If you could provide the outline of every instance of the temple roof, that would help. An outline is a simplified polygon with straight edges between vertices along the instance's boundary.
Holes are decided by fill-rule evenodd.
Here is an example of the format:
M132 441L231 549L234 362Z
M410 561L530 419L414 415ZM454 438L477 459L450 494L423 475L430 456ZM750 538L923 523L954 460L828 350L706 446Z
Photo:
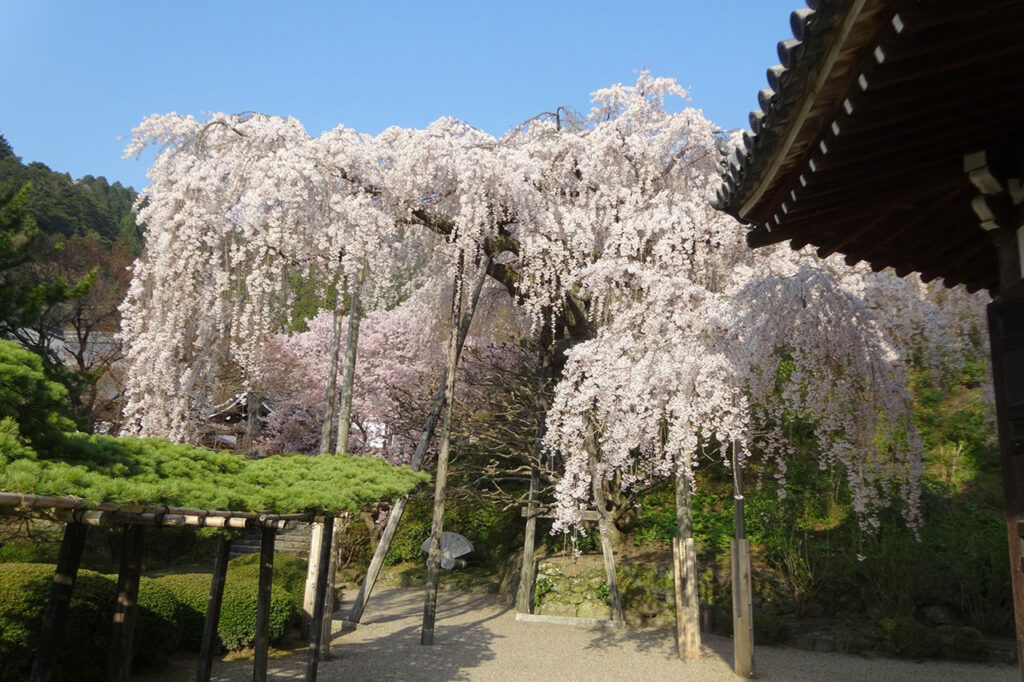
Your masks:
M877 270L892 266L901 277L916 270L927 281L941 276L947 285L965 284L969 289L998 291L999 267L996 248L986 229L1018 226L1010 205L1020 203L1020 187L1009 179L1022 177L1024 102L1024 2L1013 0L813 0L791 14L793 37L778 43L780 63L767 69L768 87L758 93L759 109L750 114L751 129L743 132L739 145L720 145L723 185L711 199L712 204L753 226L747 240L753 247L788 241L796 249L812 243L822 257L842 252L850 264L864 260Z

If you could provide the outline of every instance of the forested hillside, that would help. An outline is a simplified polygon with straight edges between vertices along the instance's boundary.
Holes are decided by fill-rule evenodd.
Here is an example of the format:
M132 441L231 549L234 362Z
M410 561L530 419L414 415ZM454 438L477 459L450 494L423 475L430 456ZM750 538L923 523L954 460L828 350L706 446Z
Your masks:
M82 236L94 232L109 244L117 240L119 236L137 246L138 231L131 208L136 197L136 191L117 182L111 184L103 177L86 176L73 180L69 174L52 170L42 162L34 161L26 164L16 155L11 143L0 134L0 195L16 191L26 183L31 181L33 189L28 204L28 210L40 231L47 235Z
M113 335L120 326L119 303L123 300L130 274L129 266L141 250L141 237L131 209L136 197L134 190L90 176L75 180L36 161L25 166L9 142L0 134L0 338L11 339L42 358L47 375L67 388L80 428L91 429L97 421L113 422L120 410L121 386L115 366L122 356L120 344Z

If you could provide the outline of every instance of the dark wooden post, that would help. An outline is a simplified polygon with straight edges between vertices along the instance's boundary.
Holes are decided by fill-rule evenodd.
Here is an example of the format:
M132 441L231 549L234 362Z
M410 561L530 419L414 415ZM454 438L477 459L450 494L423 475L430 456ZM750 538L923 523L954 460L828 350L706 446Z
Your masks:
M306 681L315 682L317 674L321 648L321 637L323 626L323 613L326 608L328 575L331 549L329 541L320 542L320 550L315 587L314 607L310 628L308 656L306 671ZM334 520L333 516L327 515L323 524L323 532L325 537L333 536Z
M1004 203L993 228L983 223L996 246L999 259L1000 289L998 297L987 307L998 432L1004 488L1004 498L1017 643L1019 677L1024 682L1024 280L1024 263L1021 259L1021 229L1024 224L1024 204L1009 206ZM1022 164L1019 159L1016 166L1020 172ZM1008 184L1004 178L999 178L1002 185ZM983 194L991 194L990 190L982 190Z
M143 546L144 527L136 524L129 524L124 527L118 585L118 594L114 614L107 673L108 682L127 682L130 678L135 624L137 619L137 604Z
M339 530L338 523L339 518L332 518L333 524L329 532L325 526L322 542L327 548L328 564L324 589L322 618L320 640L320 657L327 660L330 656L330 645L332 634L333 615L335 604L335 579L337 567L337 555Z
M731 544L733 575L733 605L734 671L739 677L751 677L753 670L753 627L749 540L745 538L744 498L743 491L742 468L739 458L738 446L734 441L733 446L734 503L735 537Z
M1021 669L1021 679L1024 680L1024 540L1022 536L1024 529L1024 297L1009 301L998 301L990 304L988 309L994 383L996 398L998 431L1002 463L1006 516L1018 652Z
M401 519L408 501L408 496L401 496L392 506L383 532L361 585L348 619L353 623L359 623ZM425 425L410 465L413 470L419 470L440 415L446 391L446 376L439 385L432 408ZM490 261L489 255L483 254L474 277L468 306L462 318L459 330L458 351L459 355L469 328Z
M460 256L459 272L455 281L450 315L451 327L446 366L445 408L440 437L440 448L437 460L433 513L426 576L426 592L421 639L421 645L432 645L436 615L436 606L441 560L441 538L443 530L443 518L450 443L451 422L453 410L456 370L458 358L459 321L461 316L461 276L464 256Z
M276 533L273 526L263 526L262 531L260 566L258 587L257 620L254 648L254 659L253 678L254 682L267 682L267 665L269 649L269 628L274 552Z
M536 523L538 512L536 504L537 489L539 481L539 472L535 465L531 471L531 476L527 510L527 517L524 538L524 549L517 598L517 612L527 614L532 612L532 604L534 577L534 560Z
M59 551L51 594L44 613L42 626L30 679L34 682L48 682L53 679L57 654L59 650L67 614L86 538L87 526L81 523L69 523L65 527L62 543Z
M217 633L224 589L231 542L230 537L225 533L221 533L218 537L215 552L213 572L204 625L201 648L196 676L197 682L208 682L211 675L214 652L216 648Z

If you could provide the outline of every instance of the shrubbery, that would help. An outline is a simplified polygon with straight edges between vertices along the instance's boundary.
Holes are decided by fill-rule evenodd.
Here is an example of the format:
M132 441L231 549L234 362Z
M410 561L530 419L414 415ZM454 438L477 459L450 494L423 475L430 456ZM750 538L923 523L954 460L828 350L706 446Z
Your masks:
M55 567L45 564L0 564L0 679L24 679L31 666L46 604L50 595ZM116 590L116 579L86 570L79 570L57 662L58 680L102 679L105 672ZM182 625L180 604L173 593L152 579L143 578L140 584L138 617L135 635L135 665L141 667L157 662L177 647Z
M140 583L133 666L140 668L157 663L174 650L199 651L211 581L210 574L176 574L153 578L143 577ZM0 563L0 680L25 679L31 667L45 607L50 595L55 566L48 564ZM116 577L79 569L57 663L59 680L102 679L105 673L116 590ZM218 630L219 639L226 649L237 649L252 646L256 630L258 575L258 555L249 555L230 562ZM296 623L301 612L306 566L304 559L286 555L275 555L269 629L271 640L278 640Z

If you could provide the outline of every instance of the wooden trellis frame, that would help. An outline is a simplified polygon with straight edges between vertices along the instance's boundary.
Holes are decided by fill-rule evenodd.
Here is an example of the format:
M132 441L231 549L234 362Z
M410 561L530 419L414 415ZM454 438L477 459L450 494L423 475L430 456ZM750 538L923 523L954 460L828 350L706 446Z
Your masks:
M47 682L53 679L56 660L89 526L124 525L125 543L118 581L118 590L108 662L107 678L112 681L129 680L131 675L132 644L137 610L137 597L141 566L143 533L146 526L190 526L228 529L260 528L262 535L253 680L266 680L269 643L269 618L275 532L291 521L314 521L313 514L272 514L145 505L93 504L79 498L0 492L0 515L55 519L65 523L65 530L58 558L51 595L46 608L30 679L34 682ZM213 653L223 594L230 544L229 538L222 536L216 546L214 568L196 680L210 680ZM306 678L315 681L321 646L320 621L314 619L316 634L311 643ZM321 570L317 578L316 591L319 611L326 596L326 571ZM328 517L321 522L331 524L334 518Z

